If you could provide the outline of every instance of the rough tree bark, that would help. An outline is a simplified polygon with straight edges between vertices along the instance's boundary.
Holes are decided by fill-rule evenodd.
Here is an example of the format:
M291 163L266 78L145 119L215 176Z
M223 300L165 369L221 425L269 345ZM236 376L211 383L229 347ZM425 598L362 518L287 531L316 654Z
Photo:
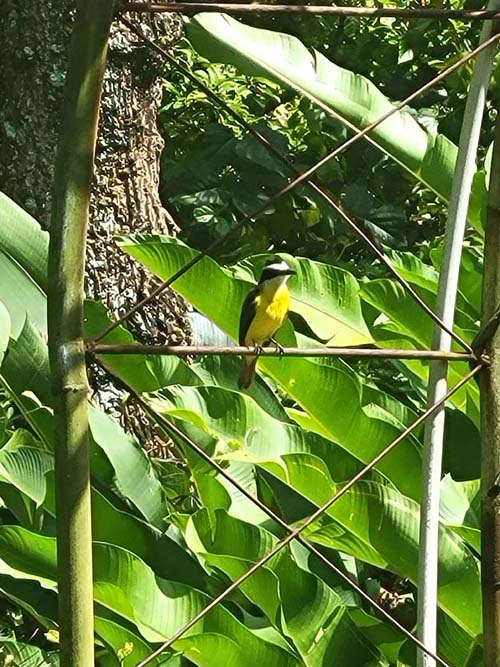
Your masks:
M157 129L157 114L162 98L162 84L158 76L163 64L116 20L112 32L109 61L104 86L87 252L87 295L102 300L114 315L120 314L154 288L156 280L148 272L117 248L113 238L117 233L142 232L177 233L177 226L160 202L158 191L160 157L163 141ZM74 0L1 0L0 5L0 42L3 48L0 63L0 186L3 191L29 212L46 228L50 217L50 196L68 48L74 14ZM189 338L185 304L172 292L167 292L135 316L130 325L136 336L144 342L184 342ZM143 30L167 49L179 39L182 29L181 19L176 14L133 16ZM111 392L104 392L107 407L116 411L117 401L110 400ZM143 431L137 411L132 409L135 430Z

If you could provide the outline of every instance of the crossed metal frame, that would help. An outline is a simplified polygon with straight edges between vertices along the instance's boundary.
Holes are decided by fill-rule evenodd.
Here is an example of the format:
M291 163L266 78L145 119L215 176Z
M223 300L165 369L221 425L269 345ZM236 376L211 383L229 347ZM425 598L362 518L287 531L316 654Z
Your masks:
M287 531L288 535L276 543L274 547L201 610L169 639L135 667L144 667L167 650L191 628L254 573L294 540L298 541L338 575L387 620L418 647L443 667L451 667L445 660L425 647L421 641L395 619L356 583L302 535L303 531L315 521L402 441L482 369L488 363L481 346L468 344L455 332L447 327L407 281L401 276L384 254L357 223L351 218L330 193L311 178L318 170L410 102L488 47L500 40L500 34L494 34L375 121L338 146L305 172L300 173L292 163L256 129L245 120L174 57L151 40L127 18L120 14L118 19L139 38L198 86L242 127L253 135L287 166L295 177L282 189L237 223L225 234L196 256L92 340L87 343L88 352L99 360L99 355L114 354L173 354L181 356L197 354L239 354L252 352L251 348L239 347L113 345L101 342L107 335L162 292L202 259L207 256L230 235L263 212L274 202L303 182L326 201L370 248L396 279L436 324L446 331L466 350L462 353L433 350L363 350L352 348L284 348L285 356L317 356L444 359L451 361L470 361L474 367L446 395L423 413L323 505L297 527L290 526L236 480L178 427L153 410L149 404L131 387L118 378L154 418L165 433L180 439L213 467L271 518ZM120 9L124 11L174 11L181 9L187 13L215 7L212 3L174 3L170 5L159 5L136 2L123 4ZM449 14L457 14L456 18L477 19L500 18L500 13L481 10L432 10L433 15L450 18ZM368 8L309 6L324 11L310 12L350 15L381 16L380 10L372 11ZM296 5L251 5L253 12L266 11L304 13L304 6L295 12ZM382 15L398 16L410 11L412 18L428 18L423 10L402 10L392 8ZM232 8L237 12L249 5L218 5L218 10ZM270 357L279 353L274 348L265 348L262 353ZM480 332L476 340L483 342Z

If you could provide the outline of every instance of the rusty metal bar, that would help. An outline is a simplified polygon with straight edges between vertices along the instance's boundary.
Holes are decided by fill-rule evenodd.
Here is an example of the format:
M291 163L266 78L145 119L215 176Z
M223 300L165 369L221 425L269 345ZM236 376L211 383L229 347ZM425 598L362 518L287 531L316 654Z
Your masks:
M354 358L411 359L432 360L441 359L466 362L477 361L476 355L472 353L449 352L434 350L380 349L348 347L331 347L305 348L289 347L279 348L275 346L271 347L254 348L242 346L199 346L177 345L156 345L150 346L142 344L114 344L94 343L90 340L87 345L87 352L99 355L132 355L136 354L190 356L223 356L246 355L256 353L260 356L274 357L272 356Z
M272 559L275 555L296 538L354 486L357 482L423 422L484 367L482 362L477 365L465 376L441 399L427 410L409 426L394 440L377 455L370 463L365 466L326 503L320 507L306 520L299 526L291 530L288 536L279 541L269 552L253 565L241 576L237 579L173 635L169 640L165 642L145 659L135 667L144 667L170 647L216 606L260 568ZM439 663L443 664L443 660L439 659Z
M189 15L201 12L223 12L232 14L281 13L305 15L327 15L343 17L396 18L407 20L430 19L446 19L470 21L500 18L500 12L493 10L451 9L425 7L421 8L377 8L350 6L317 5L277 4L256 3L176 2L165 4L138 2L123 2L119 7L119 11L126 12L130 11L137 12L156 13L175 12Z

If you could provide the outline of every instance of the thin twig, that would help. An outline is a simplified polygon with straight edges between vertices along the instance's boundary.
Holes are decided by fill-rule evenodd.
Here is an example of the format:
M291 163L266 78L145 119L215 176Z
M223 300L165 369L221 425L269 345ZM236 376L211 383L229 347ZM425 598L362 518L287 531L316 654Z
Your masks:
M281 4L247 3L177 2L164 4L137 2L124 2L118 7L119 11L125 12L129 11L151 13L177 12L189 15L200 12L251 13L276 13L323 15L329 15L345 17L397 18L406 20L425 19L451 19L468 21L500 18L500 11L490 10L450 9L438 8L375 8L351 6L313 5Z
M411 433L475 375L480 371L484 364L480 363L465 376L441 399L437 403L430 407L374 458L370 463L365 466L326 503L320 507L306 520L298 527L291 530L288 536L279 541L270 551L253 565L205 607L201 610L187 623L182 626L169 640L165 642L145 659L135 667L144 667L169 648L216 606L260 568L268 562L286 546L295 539L308 527L312 524L338 500L343 496L365 475L370 471L392 450Z
M307 357L364 358L385 358L433 360L439 359L467 362L478 360L473 353L445 352L437 350L380 349L348 347L331 347L305 348L290 347L278 348L274 346L259 348L257 352L258 356L274 357L276 356ZM140 344L96 344L89 340L87 347L88 352L100 355L133 355L137 354L158 355L195 356L229 356L255 354L256 350L250 347L238 346L206 346L160 345L151 346Z
M245 223L262 213L280 198L308 179L322 167L335 157L344 151L394 114L406 106L417 97L426 91L490 45L498 41L500 35L494 35L444 70L426 84L400 102L376 120L347 140L311 167L289 183L252 212L246 215L227 232L212 243L204 250L195 256L169 278L152 291L149 295L138 302L116 321L108 326L95 340L99 341L171 285L179 278L200 261L207 256L232 234L242 227ZM470 346L456 333L446 328L447 332L467 350L471 351ZM122 18L121 20L130 27L130 22Z
M138 28L126 19L122 18L122 22L132 31L150 46L154 50L166 59L187 78L204 91L207 96L218 104L229 115L245 129L259 140L263 145L295 174L300 176L300 172L291 161L286 158L260 131L255 128L199 79L187 68L180 64L177 59L150 39ZM386 266L396 279L436 324L446 329L446 326L405 278L401 276L392 263L371 238L347 213L337 201L331 193L310 178L306 184L327 202L354 232L359 237L365 242L379 260Z

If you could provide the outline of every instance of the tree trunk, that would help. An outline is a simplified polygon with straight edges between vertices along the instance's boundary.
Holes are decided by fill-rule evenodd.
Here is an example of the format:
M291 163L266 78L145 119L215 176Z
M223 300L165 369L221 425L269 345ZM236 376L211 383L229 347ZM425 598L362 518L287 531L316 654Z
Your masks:
M157 282L144 268L119 249L114 242L115 235L133 232L177 233L177 226L159 200L159 165L163 141L157 129L157 113L162 100L161 61L117 20L113 24L109 60L105 78L92 198L87 254L87 296L104 302L115 316L123 313L139 299L152 290ZM30 213L46 228L50 217L51 188L68 48L75 8L73 0L1 0L0 5L0 42L3 48L0 64L0 177L2 190ZM186 342L189 338L185 304L175 293L167 291L133 317L129 326L142 342ZM166 49L179 39L182 29L181 18L174 14L130 16L149 35ZM100 391L100 400L117 414L117 400L113 392Z

